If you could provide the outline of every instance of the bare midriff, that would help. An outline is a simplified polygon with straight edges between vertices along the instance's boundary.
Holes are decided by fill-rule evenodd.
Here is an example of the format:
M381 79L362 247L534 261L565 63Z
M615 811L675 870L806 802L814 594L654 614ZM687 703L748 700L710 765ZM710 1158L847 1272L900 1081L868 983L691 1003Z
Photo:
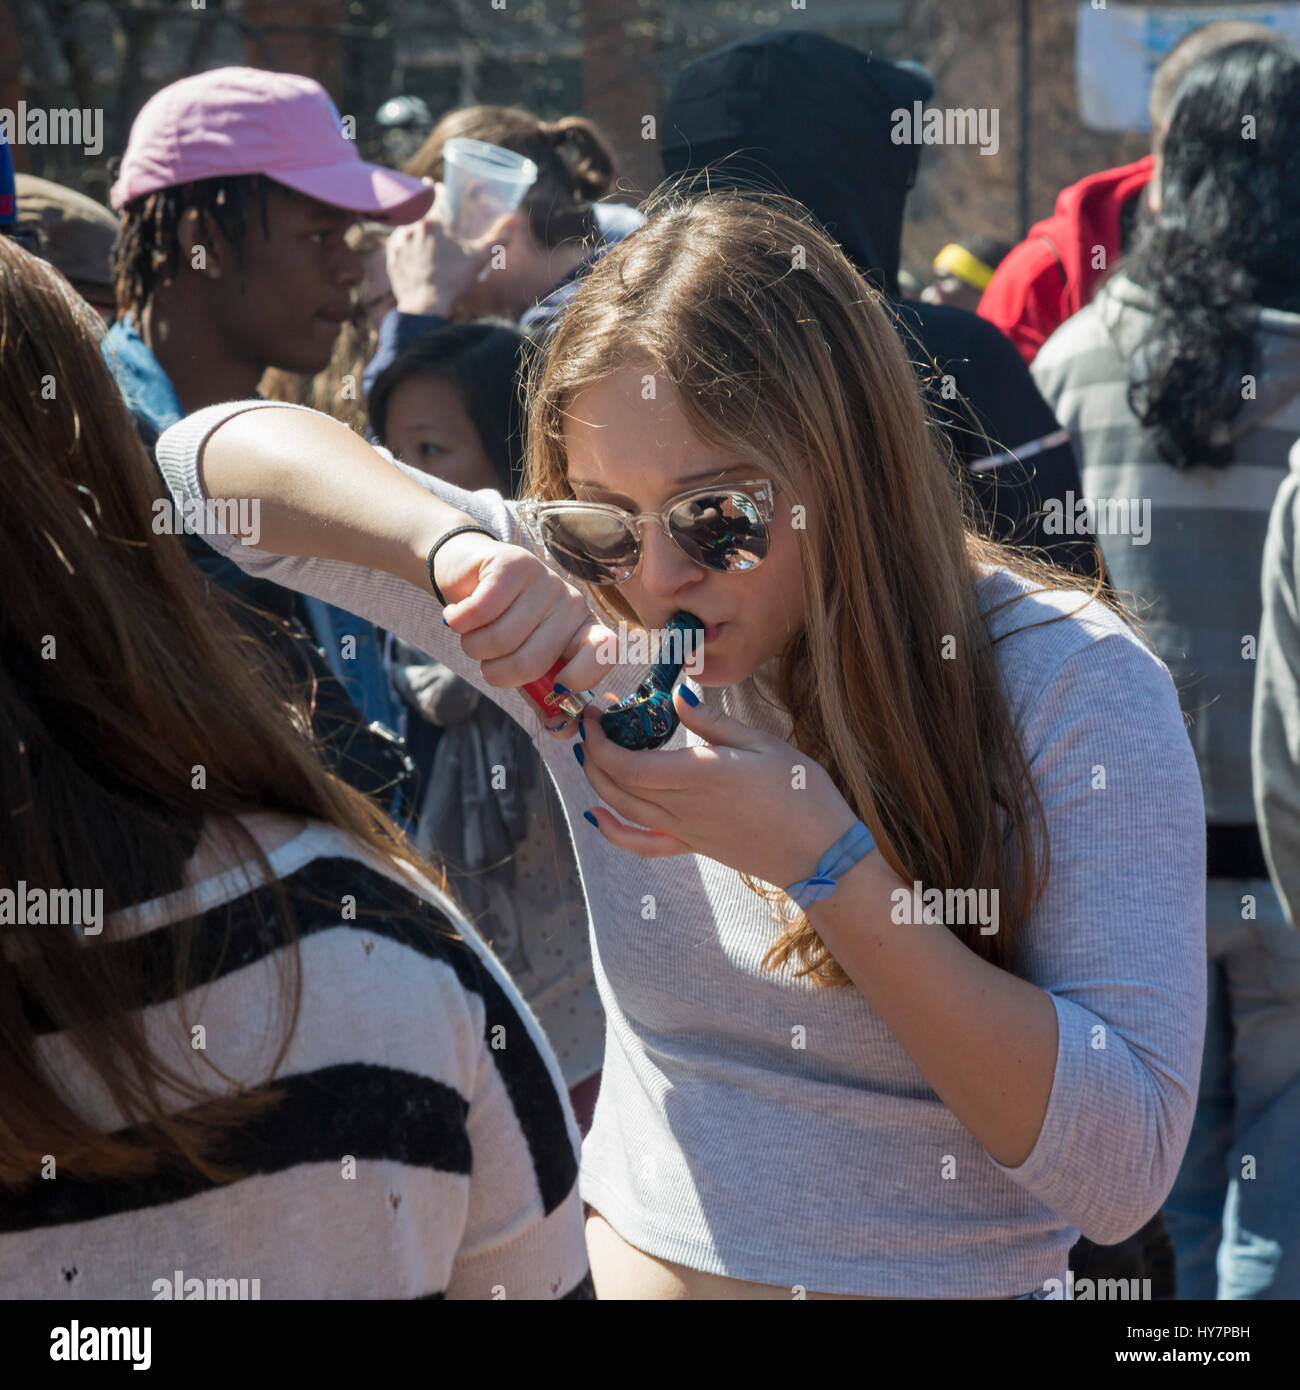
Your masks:
M595 1209L590 1210L585 1227L588 1254L597 1298L603 1300L774 1300L883 1301L876 1296L827 1293L742 1280L701 1271L648 1254L625 1241Z
M585 1223L587 1246L597 1298L617 1300L787 1300L801 1296L795 1287L764 1284L703 1272L649 1255L626 1242L594 1209ZM854 1295L829 1294L807 1291L802 1297L821 1300L857 1299Z

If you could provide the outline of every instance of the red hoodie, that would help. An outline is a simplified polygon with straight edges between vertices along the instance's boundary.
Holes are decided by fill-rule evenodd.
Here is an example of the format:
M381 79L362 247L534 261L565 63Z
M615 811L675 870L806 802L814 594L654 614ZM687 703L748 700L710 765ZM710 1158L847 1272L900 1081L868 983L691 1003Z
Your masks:
M1143 190L1151 177L1153 157L1149 155L1133 164L1099 172L1061 191L1054 215L1032 226L1028 236L1003 259L982 297L976 313L1001 329L1015 343L1027 363L1031 363L1041 346L1062 322L1085 306L1114 267L1121 250L1121 210L1127 202ZM1105 250L1104 265L1094 267L1095 253L1099 247Z

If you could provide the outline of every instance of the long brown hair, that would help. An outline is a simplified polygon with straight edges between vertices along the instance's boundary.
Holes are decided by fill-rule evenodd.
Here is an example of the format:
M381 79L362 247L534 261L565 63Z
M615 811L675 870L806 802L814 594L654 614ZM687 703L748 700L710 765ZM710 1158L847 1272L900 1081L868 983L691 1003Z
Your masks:
M533 235L543 247L553 248L566 241L593 237L598 233L590 205L613 190L616 178L615 159L605 138L591 121L574 115L549 123L522 108L479 104L454 110L442 118L404 169L409 174L441 181L444 177L443 146L450 138L468 138L495 144L532 160L539 168L538 178L521 203Z
M1077 588L1070 576L979 536L886 305L806 211L785 198L719 193L684 199L671 185L651 201L649 222L596 263L566 313L545 357L532 360L526 493L550 499L569 498L563 420L578 392L627 366L640 366L673 382L693 429L702 439L751 458L788 495L807 505L808 524L800 546L806 621L780 657L779 698L793 720L793 744L826 767L844 797L881 843L902 880L940 889L997 888L1000 930L985 937L974 923L953 928L969 948L1005 968L1048 874L1044 818L1001 685L992 641L976 604L975 566L1004 565L1048 588ZM773 969L793 958L820 983L848 981L802 913L785 927L765 962ZM592 602L613 619L637 620L617 589L590 588Z
M181 886L183 867L205 825L247 856L273 884L269 862L237 817L264 809L315 818L349 833L391 866L427 870L367 799L325 771L310 745L310 717L267 663L266 651L213 604L177 536L153 531L161 485L98 348L104 325L54 268L0 239L0 640L0 886L15 892L20 881L46 890L103 889L104 926L92 945L67 929L0 924L0 1183L21 1184L38 1175L42 1153L56 1154L62 1173L99 1179L147 1172L163 1159L189 1163L213 1178L231 1176L211 1156L222 1133L276 1097L223 1085L209 1094L150 1051L139 1015L122 1005L139 984L121 950L105 949L116 933L109 914ZM147 1136L139 1142L100 1132L74 1109L39 1063L36 1018L70 1038L126 1121ZM300 982L296 948L278 968L286 1029L272 1071L280 1065L296 1024ZM178 927L177 998L190 965L194 917ZM278 940L297 941L288 895L277 888ZM172 1114L163 1091L188 1099L195 1108Z

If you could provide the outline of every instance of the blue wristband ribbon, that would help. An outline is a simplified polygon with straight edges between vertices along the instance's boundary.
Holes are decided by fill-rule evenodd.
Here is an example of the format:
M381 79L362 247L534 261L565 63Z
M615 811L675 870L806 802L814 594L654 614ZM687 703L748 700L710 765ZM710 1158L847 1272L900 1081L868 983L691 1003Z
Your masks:
M812 877L797 882L784 890L786 894L802 910L814 903L829 898L837 888L837 879L873 850L875 842L868 828L860 819L827 850L818 863Z

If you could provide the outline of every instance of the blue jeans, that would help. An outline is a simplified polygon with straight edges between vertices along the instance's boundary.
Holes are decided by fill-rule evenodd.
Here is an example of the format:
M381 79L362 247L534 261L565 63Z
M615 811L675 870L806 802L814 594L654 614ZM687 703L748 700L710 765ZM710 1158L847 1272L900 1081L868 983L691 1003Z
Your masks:
M1300 1295L1300 934L1288 925L1273 885L1261 879L1210 879L1207 888L1208 1015L1198 1104L1186 1155L1163 1212L1175 1250L1179 1299L1297 1299ZM1243 920L1243 897L1254 897L1255 919Z

